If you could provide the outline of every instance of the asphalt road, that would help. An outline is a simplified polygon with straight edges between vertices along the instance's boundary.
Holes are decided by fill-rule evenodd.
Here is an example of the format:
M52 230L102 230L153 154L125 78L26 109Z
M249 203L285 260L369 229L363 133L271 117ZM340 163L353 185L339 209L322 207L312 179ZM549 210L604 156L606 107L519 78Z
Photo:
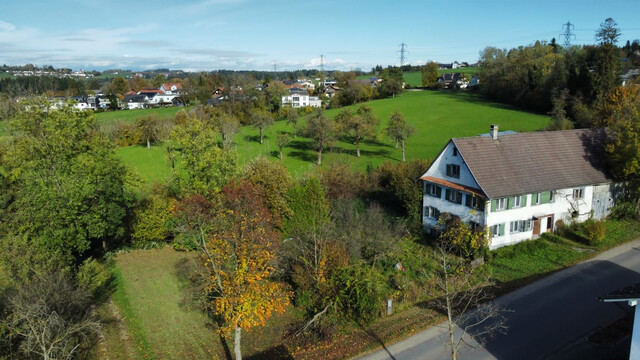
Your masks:
M640 282L640 239L602 253L593 259L556 273L502 297L497 300L499 304L511 310L507 315L509 329L505 335L500 334L491 339L474 339L472 335L466 335L470 343L476 345L475 349L467 347L461 350L459 359L543 359L551 357L560 352L570 344L623 316L628 309L612 303L603 303L596 298L616 290ZM358 358L369 360L393 359L398 360L414 360L445 359L450 357L443 338L445 329L442 325L427 330L402 341L365 356ZM478 340L484 344L479 346Z

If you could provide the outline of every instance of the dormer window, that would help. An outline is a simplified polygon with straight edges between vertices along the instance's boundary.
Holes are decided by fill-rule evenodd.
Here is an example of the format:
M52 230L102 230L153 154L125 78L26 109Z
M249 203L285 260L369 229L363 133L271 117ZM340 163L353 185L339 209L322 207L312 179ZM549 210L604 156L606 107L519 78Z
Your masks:
M458 178L460 177L460 166L455 164L447 164L446 167L446 175L451 177Z

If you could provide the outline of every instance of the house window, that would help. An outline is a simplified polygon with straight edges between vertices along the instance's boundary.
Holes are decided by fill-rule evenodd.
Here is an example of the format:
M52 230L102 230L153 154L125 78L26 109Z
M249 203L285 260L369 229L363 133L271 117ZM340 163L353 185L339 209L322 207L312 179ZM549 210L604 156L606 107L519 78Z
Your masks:
M573 189L573 198L576 199L583 199L584 197L584 188Z
M440 215L440 213L438 209L434 207L430 206L425 206L424 209L424 216L430 218L434 219L438 219Z
M533 194L532 197L533 203L537 205L541 204L541 200L542 194L540 193L535 193L537 194Z
M451 202L458 204L462 204L462 192L453 190L451 189L446 189L446 199Z
M458 156L458 151L457 147L454 146L452 152L453 150L453 156Z
M490 226L489 229L490 232L492 237L504 236L505 229L505 225L503 222L502 224L498 224Z
M514 200L514 208L518 208L521 207L522 201L522 197L520 196L515 196L513 202Z
M439 186L434 184L426 183L426 187L425 192L427 195L433 196L441 199L442 187Z
M510 222L510 233L524 232L533 230L532 229L532 222L529 218L529 220L524 220L514 221Z
M500 199L496 199L492 200L492 211L501 211L506 209L506 202L507 204L506 198L498 198Z
M475 209L477 209L483 211L485 206L485 201L481 198L472 194L467 193L466 195L465 193L465 205L470 208Z
M460 177L460 167L459 165L451 164L447 164L446 167L446 175L451 177L458 178Z

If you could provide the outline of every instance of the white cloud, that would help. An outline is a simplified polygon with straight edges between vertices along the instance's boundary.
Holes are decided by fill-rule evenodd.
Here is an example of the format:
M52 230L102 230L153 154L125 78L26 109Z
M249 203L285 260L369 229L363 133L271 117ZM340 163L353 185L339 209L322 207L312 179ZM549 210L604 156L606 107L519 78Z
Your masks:
M13 31L16 29L15 25L11 24L11 23L0 20L0 31Z

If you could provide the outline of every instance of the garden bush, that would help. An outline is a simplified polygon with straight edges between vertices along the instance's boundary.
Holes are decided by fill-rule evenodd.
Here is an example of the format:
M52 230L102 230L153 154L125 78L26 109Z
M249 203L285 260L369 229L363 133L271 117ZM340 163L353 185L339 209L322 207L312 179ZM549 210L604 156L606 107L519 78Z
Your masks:
M606 228L603 222L591 219L589 219L583 223L583 232L585 237L590 245L596 245L602 242L606 235Z

